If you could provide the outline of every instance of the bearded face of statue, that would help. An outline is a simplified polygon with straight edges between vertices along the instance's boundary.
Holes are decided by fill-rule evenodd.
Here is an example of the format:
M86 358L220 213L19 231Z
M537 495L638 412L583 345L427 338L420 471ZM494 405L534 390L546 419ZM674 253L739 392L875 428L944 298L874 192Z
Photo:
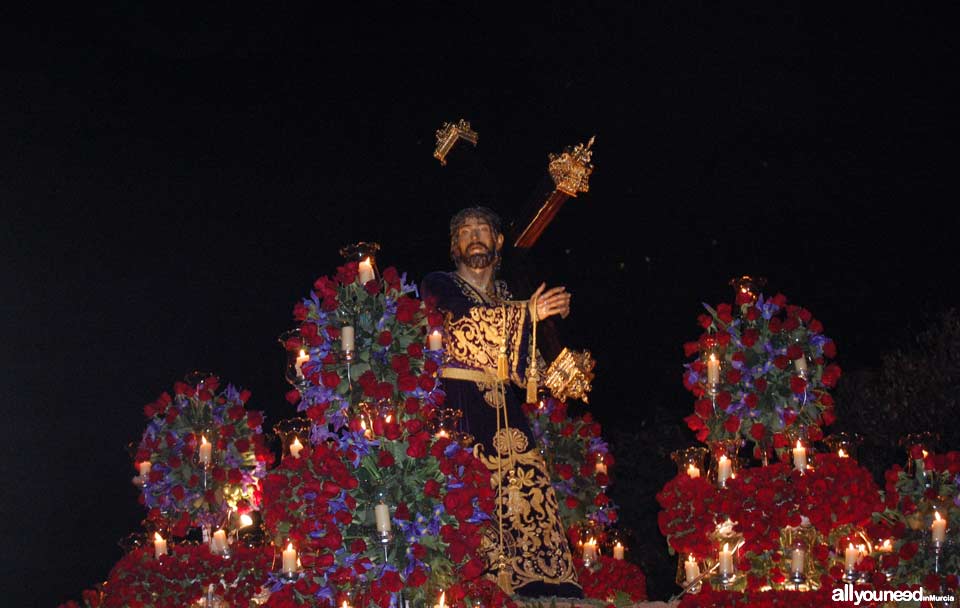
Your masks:
M495 263L503 243L503 236L497 233L485 218L471 216L464 219L460 224L452 236L451 253L456 263L461 264L473 269L481 269L489 267Z

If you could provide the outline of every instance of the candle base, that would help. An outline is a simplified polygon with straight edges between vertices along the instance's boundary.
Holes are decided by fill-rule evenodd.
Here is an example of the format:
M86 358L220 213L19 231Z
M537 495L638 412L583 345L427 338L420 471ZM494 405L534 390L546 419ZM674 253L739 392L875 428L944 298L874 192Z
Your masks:
M843 573L842 580L846 583L850 583L852 584L858 581L859 577L855 569L848 569Z
M300 571L281 571L279 575L279 579L285 584L289 584L294 583L299 580L300 576Z

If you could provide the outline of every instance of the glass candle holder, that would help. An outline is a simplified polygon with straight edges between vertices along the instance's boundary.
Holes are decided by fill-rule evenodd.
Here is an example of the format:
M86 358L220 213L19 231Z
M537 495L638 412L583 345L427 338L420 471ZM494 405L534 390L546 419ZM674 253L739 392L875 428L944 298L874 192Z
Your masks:
M722 380L725 365L724 360L724 349L715 336L710 335L703 338L703 346L701 358L705 371L703 382L705 392L711 399L715 399L718 393Z
M685 474L692 478L697 478L706 475L707 470L705 465L707 457L710 453L708 449L701 446L695 446L672 451L670 457L677 467L677 475Z
M808 440L806 429L803 425L798 427L789 429L785 434L789 442L786 453L787 457L787 462L792 464L794 469L799 471L804 474L808 468L813 468L815 452L812 442Z
M729 481L737 476L740 466L740 461L737 454L740 447L740 439L710 441L708 444L710 456L709 480L721 488L726 488Z
M780 539L782 556L782 563L789 582L798 590L802 586L808 589L810 583L815 581L816 577L812 576L814 572L814 561L812 557L812 552L817 536L816 529L809 525L787 526L782 530Z
M284 376L287 382L293 386L298 387L306 382L303 366L309 360L308 347L302 339L299 329L294 329L281 334L278 339L285 352L284 369Z
M357 280L362 284L379 277L380 275L377 265L376 255L380 249L380 244L373 242L359 242L342 247L339 251L342 257L348 261L356 261L359 263Z
M706 562L692 554L682 555L678 555L678 563L675 581L677 585L683 588L687 588L686 594L698 594L702 589L702 580L701 575L709 569Z
M836 541L835 550L836 558L843 571L842 580L851 583L863 580L867 582L870 573L860 570L859 565L863 558L870 555L873 551L873 542L862 529L854 529L847 534L839 536Z
M311 420L301 417L296 418L286 419L279 422L274 425L273 430L275 434L279 439L281 446L281 454L282 458L292 457L297 458L301 457L303 449L310 445Z
M822 440L828 447L831 452L841 458L848 457L857 460L858 456L858 449L864 440L859 434L853 433L840 432L830 435Z
M935 453L939 445L940 439L940 434L933 432L921 432L908 434L901 438L898 443L901 447L905 449L907 456L906 464L904 468L907 475L915 475L919 478L925 478L925 469L923 460L926 455Z

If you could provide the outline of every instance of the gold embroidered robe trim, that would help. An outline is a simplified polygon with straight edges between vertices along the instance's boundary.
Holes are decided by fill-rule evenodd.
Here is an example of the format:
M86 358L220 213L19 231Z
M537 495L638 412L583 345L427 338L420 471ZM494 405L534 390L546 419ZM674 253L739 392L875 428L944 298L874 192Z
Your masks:
M557 515L559 509L555 492L549 481L544 460L535 449L530 449L527 437L517 429L509 428L500 431L494 441L496 454L486 455L483 444L474 446L474 453L491 472L494 488L503 482L504 491L500 496L497 507L502 515L506 534L503 549L507 568L500 582L509 584L508 592L535 582L579 585L562 525ZM481 549L487 553L488 563L497 566L500 548L496 529L486 536Z

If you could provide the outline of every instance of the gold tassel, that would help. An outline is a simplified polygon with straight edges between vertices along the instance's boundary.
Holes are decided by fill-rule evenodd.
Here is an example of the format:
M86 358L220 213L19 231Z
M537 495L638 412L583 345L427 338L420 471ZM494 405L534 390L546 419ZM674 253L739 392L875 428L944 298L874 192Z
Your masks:
M538 387L537 378L537 348L536 344L538 315L536 311L536 306L537 302L536 298L532 298L533 312L531 316L532 326L531 337L530 362L527 371L527 380L526 403L536 403L538 399L537 391Z
M497 361L497 376L500 381L505 382L509 379L509 365L505 346L501 346Z
M538 395L538 388L534 369L532 373L528 373L527 385L526 400L527 403L536 403Z
M501 555L499 560L497 579L497 584L503 592L509 595L513 595L513 587L511 583L511 578L506 558Z

